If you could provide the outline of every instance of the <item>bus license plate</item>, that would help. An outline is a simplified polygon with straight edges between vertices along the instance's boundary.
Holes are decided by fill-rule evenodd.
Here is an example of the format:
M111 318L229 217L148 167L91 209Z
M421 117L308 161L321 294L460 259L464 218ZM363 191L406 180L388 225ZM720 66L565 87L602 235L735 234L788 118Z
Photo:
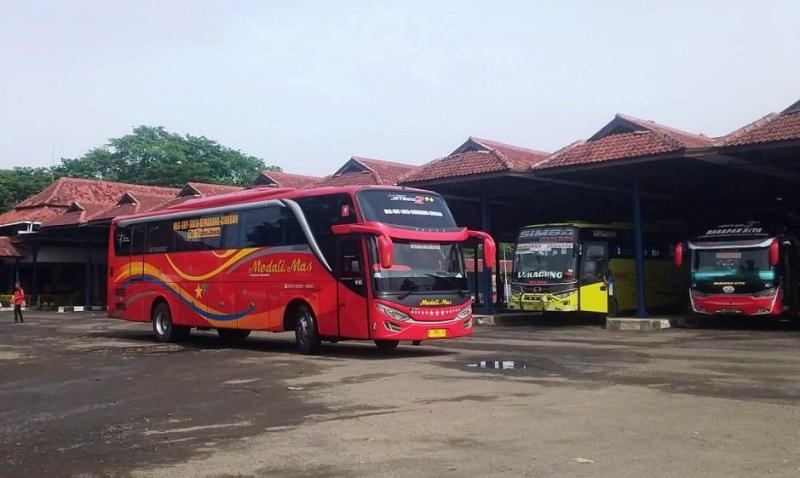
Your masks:
M447 336L447 330L445 329L429 329L427 332L427 337L430 338L442 338Z

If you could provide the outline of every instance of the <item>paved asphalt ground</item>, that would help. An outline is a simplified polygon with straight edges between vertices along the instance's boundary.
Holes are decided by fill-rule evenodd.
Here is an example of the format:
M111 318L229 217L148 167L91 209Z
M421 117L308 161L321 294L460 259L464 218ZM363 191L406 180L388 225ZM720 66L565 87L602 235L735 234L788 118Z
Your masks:
M146 325L118 322L97 314L29 313L25 325L10 324L11 314L0 315L0 476L274 476L297 477L360 476L579 476L620 477L665 476L800 476L800 332L787 327L708 327L647 333L611 332L587 325L546 325L478 328L473 338L414 347L403 346L391 355L382 355L369 343L326 344L320 357L303 357L294 352L291 334L258 334L242 344L224 344L211 332L193 334L191 340L181 345L153 343ZM482 368L504 364L511 369Z

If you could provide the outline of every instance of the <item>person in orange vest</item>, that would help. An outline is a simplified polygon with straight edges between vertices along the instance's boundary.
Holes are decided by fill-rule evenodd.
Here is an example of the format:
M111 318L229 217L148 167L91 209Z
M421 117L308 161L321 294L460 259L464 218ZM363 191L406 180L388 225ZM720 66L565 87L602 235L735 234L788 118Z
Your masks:
M14 307L14 322L24 323L24 319L22 313L22 307L24 303L25 299L25 295L24 291L19 282L15 282L15 289L13 297Z

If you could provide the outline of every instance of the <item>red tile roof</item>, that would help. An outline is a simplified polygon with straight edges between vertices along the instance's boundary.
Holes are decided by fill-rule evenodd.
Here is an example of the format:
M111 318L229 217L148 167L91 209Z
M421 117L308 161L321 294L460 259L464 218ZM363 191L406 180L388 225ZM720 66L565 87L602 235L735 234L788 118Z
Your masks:
M576 142L556 152L540 164L534 165L533 169L543 169L601 162L629 158L649 156L676 151L680 148L665 142L655 133L648 131L636 131L630 133L614 134L597 140Z
M402 178L400 182L404 184L446 178L482 174L509 170L507 164L503 162L499 155L493 151L470 151L449 156L432 161L415 170Z
M548 153L480 138L470 137L467 141L448 156L433 161L419 167L401 178L401 183L409 183L439 179L504 171L528 171L535 163L543 160L548 157Z
M251 188L260 187L293 188L300 189L313 186L323 178L282 172L278 172L270 170L263 170L250 186Z
M86 222L93 216L101 212L107 208L107 204L97 203L82 203L75 202L68 207L64 213L48 220L43 222L40 226L41 228L81 224Z
M737 146L767 143L781 141L796 140L800 139L800 101L794 104L779 114L768 115L761 119L735 131L723 138L723 146Z
M205 197L218 195L243 190L244 187L196 182L187 182L186 184L179 194L179 196L188 195L199 195Z
M543 161L532 166L535 170L595 163L610 161L659 155L693 148L712 147L715 141L705 136L683 131L648 120L643 120L627 115L617 114L613 120L588 140L576 142L554 153Z
M127 191L138 192L149 192L154 194L175 195L179 190L172 188L121 183L107 181L62 177L39 193L19 203L16 207L29 207L45 205L66 207L75 201L81 203L108 203L113 204Z
M516 171L524 171L530 168L533 164L546 158L550 153L545 152L485 139L474 137L470 137L469 139L483 146L488 150L497 152L503 159L507 161L510 169Z
M314 185L314 187L355 185L395 185L402 176L416 168L418 166L363 157L352 156L335 174L326 177Z
M30 222L41 223L62 214L66 210L67 206L47 206L46 205L33 207L17 207L0 215L0 226L22 222Z
M651 120L640 119L629 115L617 114L616 118L624 119L645 129L661 134L667 139L675 142L682 148L700 148L713 146L714 140L702 134L693 133L681 130L658 123Z
M16 205L12 210L0 216L0 225L24 221L38 222L44 227L84 222L105 209L113 207L126 192L146 198L150 203L157 198L164 202L174 197L178 190L173 188L139 185L96 180L70 178L64 177L57 180L40 192Z
M15 246L10 237L0 236L0 257L9 257L20 258L25 255Z
M118 216L132 214L147 212L164 206L174 201L174 195L168 196L157 194L151 194L140 192L135 193L127 192L113 206L105 208L99 212L92 214L88 217L88 221L95 222L104 222L109 221ZM42 226L49 226L49 223Z

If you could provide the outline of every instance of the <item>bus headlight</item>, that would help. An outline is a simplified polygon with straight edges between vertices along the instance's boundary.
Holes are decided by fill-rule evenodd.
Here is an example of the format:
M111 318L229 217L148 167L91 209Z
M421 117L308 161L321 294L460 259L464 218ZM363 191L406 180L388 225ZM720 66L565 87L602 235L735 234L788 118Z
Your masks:
M774 296L776 292L776 288L767 288L767 289L757 292L753 294L753 297L769 297Z
M472 312L472 310L471 305L468 305L460 311L455 318L455 320L458 320L467 318Z
M376 303L377 310L395 320L403 322L406 321L411 320L410 316L398 310L379 303Z
M701 298L706 297L710 294L693 289L690 289L690 297L695 298Z

